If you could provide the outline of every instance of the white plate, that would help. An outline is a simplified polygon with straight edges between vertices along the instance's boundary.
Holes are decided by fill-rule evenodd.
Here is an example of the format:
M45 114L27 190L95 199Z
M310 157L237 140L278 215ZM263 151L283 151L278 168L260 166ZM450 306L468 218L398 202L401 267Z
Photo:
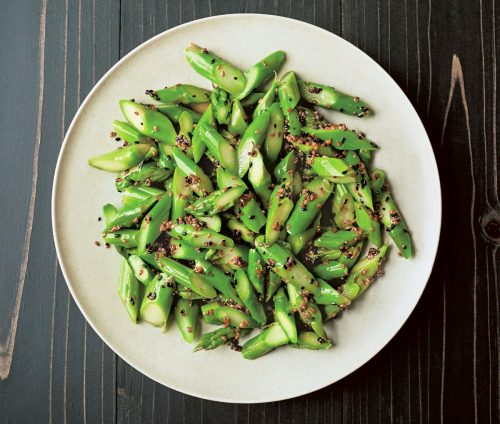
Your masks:
M217 401L249 403L275 401L306 394L338 381L365 363L384 347L403 325L421 296L433 266L440 234L441 202L439 177L431 145L420 119L404 93L384 70L364 53L337 36L309 24L277 16L241 14L212 17L182 25L159 35L138 47L115 65L96 85L78 111L64 140L55 174L52 205L54 236L61 267L73 297L90 324L109 346L127 362L152 379L184 393ZM282 348L255 361L247 361L231 350L222 348L209 352L191 353L192 347L182 340L173 324L165 334L146 324L132 325L116 293L120 258L113 250L94 246L94 240L99 239L102 224L97 220L103 204L119 198L114 191L114 176L88 167L87 158L115 148L117 143L108 138L112 121L121 117L118 100L122 98L146 99L144 90L182 82L209 87L206 81L192 70L183 58L183 50L191 41L213 50L243 69L247 68L274 50L283 49L288 53L285 69L294 69L303 79L332 84L342 90L362 97L375 109L376 115L365 120L337 114L335 118L366 132L382 149L376 155L376 165L386 170L396 198L412 232L416 255L410 262L400 258L393 247L384 274L351 309L327 328L335 344L333 349L319 352ZM304 366L307 362L307 378L304 378Z

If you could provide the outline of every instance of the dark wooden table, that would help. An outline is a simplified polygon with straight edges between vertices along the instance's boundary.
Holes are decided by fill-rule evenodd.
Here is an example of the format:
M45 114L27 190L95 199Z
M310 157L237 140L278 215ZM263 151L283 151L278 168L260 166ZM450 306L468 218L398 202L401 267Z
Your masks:
M500 17L493 0L448 2L443 0L236 1L72 0L3 0L0 12L0 118L1 128L0 253L0 423L84 422L255 423L302 423L407 422L499 423L499 305L498 264L499 228L497 112L497 56L500 44ZM217 403L186 396L151 381L123 362L95 335L72 300L58 266L52 239L50 203L54 169L62 138L81 101L99 79L118 59L151 36L182 23L207 16L235 12L255 12L283 15L310 22L342 36L377 60L398 82L418 110L430 136L439 165L443 190L444 212L441 242L435 269L421 301L404 327L385 349L362 368L336 384L308 396L282 402L249 406Z

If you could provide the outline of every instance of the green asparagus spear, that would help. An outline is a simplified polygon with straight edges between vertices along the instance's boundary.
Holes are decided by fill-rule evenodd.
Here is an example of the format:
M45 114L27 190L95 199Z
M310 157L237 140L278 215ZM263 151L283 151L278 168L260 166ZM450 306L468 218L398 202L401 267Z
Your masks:
M333 219L335 224L339 229L344 230L352 228L355 218L354 201L345 184L336 184L335 186L332 207Z
M375 169L371 174L371 185L373 193L376 199L380 199L381 193L383 191L385 180L385 172L379 169Z
M373 200L369 176L365 166L356 153L352 151L348 151L345 159L344 160L351 168L356 170L356 182L347 185L348 188L356 202L364 205L373 211Z
M336 318L337 316L342 310L338 305L334 304L330 304L328 305L324 305L323 309L324 311L325 320L328 320Z
M118 212L115 206L111 204L105 204L102 208L102 212L105 225L107 225L114 219ZM115 245L115 250L116 248L117 253L126 258L127 257L127 253L125 252L124 248Z
M275 319L281 326L288 338L291 343L297 343L297 329L295 321L293 314L292 306L283 288L280 288L277 292L274 298L274 313Z
M359 227L363 232L367 234L368 239L377 247L382 247L382 239L380 229L380 225L379 220L377 215L371 211L366 207L360 204L356 204L355 209L356 222Z
M160 227L164 221L168 220L172 201L172 196L166 192L151 210L144 218L141 224L138 245L138 251L140 255L146 252L149 246L153 244L161 233Z
M370 114L371 112L367 105L357 97L348 95L328 86L316 83L299 80L297 82L301 96L308 102L323 107L323 108L336 110L344 113L360 117Z
M289 340L285 333L279 324L275 322L266 327L260 334L249 340L242 347L243 358L253 360L267 353L280 346L287 344Z
M225 169L230 173L234 175L238 175L238 156L236 151L233 146L220 135L215 128L205 123L198 123L199 133L202 140L210 152Z
M347 266L348 269L351 269L356 263L362 250L365 241L366 240L362 239L354 245L340 251L340 254L336 260L341 263Z
M248 276L255 290L259 296L263 296L264 292L265 272L263 263L261 258L259 254L256 249L253 248L249 250L248 259Z
M168 233L173 237L180 239L190 244L195 247L202 248L207 248L220 249L226 247L230 247L234 245L233 240L214 231L207 228L199 228L189 224L174 224Z
M327 339L327 335L323 325L321 312L317 304L311 299L305 296L302 296L298 290L292 285L288 284L287 286L288 296L292 305L298 313L301 320L306 324L311 327L316 334L322 338Z
M149 286L148 285L153 279L155 275L146 263L146 262L141 259L139 255L130 255L128 259L129 264L132 269L137 280L145 286Z
M312 225L301 233L294 235L289 235L287 238L287 242L290 244L291 250L296 256L305 249L305 248L320 230L320 226L321 214L317 216L317 217Z
M142 134L166 144L175 145L176 133L174 128L170 120L166 116L159 112L150 108L129 100L120 100L120 107L122 112L129 123Z
M204 258L206 253L203 249L195 247L188 243L178 240L170 239L168 250L168 254L174 259L178 259L194 261Z
M389 234L398 248L399 251L404 258L409 259L412 254L412 245L410 236L405 222L402 217L398 208L389 191L383 191L380 195L380 204L378 211L381 221Z
M171 219L175 221L179 218L185 216L185 210L187 206L190 202L190 198L192 197L192 190L190 185L186 185L186 179L187 175L183 173L179 167L176 167L174 171L172 182L172 202Z
M248 123L246 121L246 116L245 111L239 100L235 99L232 104L231 115L230 120L228 126L228 130L233 134L235 134L241 137L244 133L248 127Z
M384 257L388 248L387 243L378 250L372 247L368 252L368 256L359 261L352 269L346 282L342 285L340 289L344 296L346 296L349 300L353 300L365 291L374 280L384 260Z
M201 130L204 125L215 126L215 118L213 112L212 106L210 104L201 117L198 123L193 131L192 140L193 159L197 163L199 162L203 155L206 149L206 146L202 139Z
M344 124L337 125L331 124L327 126L317 129L309 127L303 127L302 131L312 135L324 141L331 141L331 146L339 150L377 150L378 146L374 143L366 139L363 133L357 132L353 130L349 130Z
M302 133L301 129L302 125L299 115L298 111L295 109L288 109L284 112L285 123L284 128L285 134L289 134L291 136L299 137ZM282 107L283 110L283 104Z
M321 209L333 190L333 184L326 179L322 178L316 178L307 184L304 188L287 222L286 227L288 233L293 236L300 234L312 223L319 214Z
M233 286L233 279L217 267L209 262L201 259L198 259L195 264L195 272L191 274L190 278L193 285L199 285L199 282L203 282L215 288L228 300L233 300L238 303L242 304L237 292Z
M265 166L263 158L259 150L255 149L252 153L250 160L250 168L248 174L248 178L254 190L257 194L263 204L267 204L271 195L272 187L272 183L271 176L267 170Z
M258 324L252 317L241 310L233 307L223 305L217 302L214 302L203 305L202 310L202 314L206 322L212 324L223 324L238 328L254 328L258 326Z
M175 308L174 315L175 313L175 319L182 336L186 342L191 343L193 342L197 324L197 319L199 312L199 306L190 300L183 299L179 299Z
M165 191L157 188L141 184L142 185L136 185L125 188L122 192L123 195L122 199L124 207L128 208L134 206L143 201L147 199L153 198L153 201L157 196L164 195ZM116 212L113 217L116 216Z
M152 139L143 135L138 131L130 124L126 122L115 120L113 123L113 128L119 138L131 144L137 144L138 141L141 144L150 144L151 146Z
M275 100L276 89L279 81L275 80L264 96L258 101L257 105L254 110L253 115L253 119L256 119L258 115L262 114L264 112L269 111L271 106Z
M264 83L274 74L279 70L285 59L285 51L275 51L257 63L245 72L246 83L243 89L237 98L241 100L246 97L255 89Z
M234 95L237 95L242 92L246 84L246 79L243 73L238 69L223 59L194 44L190 44L184 51L185 56L187 60L196 72L203 76L226 91Z
M141 163L128 170L123 172L120 176L116 178L115 183L116 188L118 191L122 191L126 188L138 182L149 184L153 182L161 182L166 180L173 172L173 166L168 169L157 166L157 162L148 162L146 163Z
M247 246L235 244L234 246L222 248L217 250L214 255L210 259L211 261L221 267L224 271L228 272L237 271L235 270L246 268L248 264L248 255L249 249Z
M176 146L186 155L190 158L190 159L194 157L192 147L192 143L191 139L194 128L194 122L192 116L187 112L182 112L179 118L179 127L180 127L178 136L176 138Z
M296 169L298 161L294 151L290 151L275 167L273 173L274 176L277 181L280 181L290 175L290 172Z
M219 167L216 171L216 176L217 184L221 190L224 189L236 186L242 186L246 188L247 186L244 181L237 176L230 173L223 169L224 168Z
M212 216L229 209L234 206L235 202L239 199L246 189L246 186L235 185L237 186L230 187L220 190L213 191L212 193L205 197L200 198L186 207L186 211L195 216Z
M289 113L294 110L298 103L300 99L300 95L295 74L292 70L283 76L280 81L278 88L278 93L282 110L285 115Z
M250 107L256 104L266 93L262 92L253 92L243 99L241 101L241 105L244 107Z
M121 264L121 269L118 287L118 293L121 300L124 304L128 314L133 323L137 323L139 318L140 300L140 284L135 277L133 272L129 265L127 260L123 257Z
M360 158L366 166L370 164L372 158L373 152L372 150L368 149L360 149L358 152L358 154Z
M235 272L236 290L244 305L249 311L252 317L255 321L261 325L264 325L266 322L266 317L262 303L260 303L254 290L245 271L241 269Z
M319 264L314 267L314 273L320 277L328 281L346 276L349 272L347 266L339 262L335 261L329 261L324 263Z
M155 105L156 109L163 114L169 118L172 122L179 123L180 116L185 112L189 114L194 123L200 122L201 115L193 110L192 109L175 104L158 104L160 105Z
M354 231L341 230L339 231L330 231L324 232L324 233L314 241L314 246L317 247L331 249L338 249L351 246L355 244L360 240L361 236L360 232Z
M332 347L332 343L330 341L318 336L316 333L312 332L305 331L300 333L296 344L291 346L295 347L313 350L323 350L328 349Z
M235 217L231 217L226 223L228 227L231 231L236 241L240 239L248 243L253 244L255 240L256 234L246 227L239 219Z
M270 301L281 286L282 284L282 280L280 276L274 272L270 270L267 274L267 279L266 292L265 301L268 302Z
M160 102L168 104L180 104L189 105L195 103L202 103L210 100L210 91L199 87L187 84L177 84L170 87L157 90L147 90L146 93L148 95L153 99Z
M292 177L288 176L288 178L282 180L280 184L276 185L270 196L268 212L265 233L266 244L271 245L277 241L280 236L281 232L284 228L285 224L293 209L292 192Z
M314 297L314 299L317 304L323 305L334 304L338 305L341 309L345 309L346 307L350 305L350 300L340 292L334 288L325 281L320 279L319 281L320 285L320 294Z
M140 234L140 230L126 229L122 229L114 232L107 233L103 236L103 240L107 243L114 246L118 247L133 248L137 247L139 243Z
M262 227L266 224L266 217L264 213L261 209L253 194L254 193L245 193L239 200L236 209L235 209L238 217L245 226L253 232L258 233Z
M140 201L136 203L132 203L125 205L119 210L111 221L107 223L103 231L105 233L118 230L124 227L130 227L140 219L151 207L158 199L155 197L149 197L144 200Z
M253 120L248 127L242 137L237 146L238 164L238 173L239 177L243 177L247 172L250 166L252 153L258 149L264 140L270 120L270 113L266 110Z
M284 117L279 103L274 103L269 107L270 121L264 142L264 156L268 165L273 165L276 161L282 148L284 131Z
M265 244L263 236L257 236L255 243L256 249L273 271L280 276L282 280L286 281L288 285L293 285L300 291L315 294L319 292L318 283L311 273L307 269L288 249L278 243L268 246Z
M105 171L116 172L124 171L137 165L142 162L151 151L156 151L155 148L148 144L133 144L92 158L87 161L89 165Z
M233 339L238 340L242 336L246 335L250 330L231 327L223 327L213 331L203 334L194 350L195 352L201 350L212 350L224 344L226 344Z
M196 218L200 225L218 233L221 231L222 225L222 221L219 215L214 215L216 216L206 216L198 217Z
M169 316L175 289L175 282L173 277L170 277L163 273L159 273L147 285L141 305L140 312L141 319L153 325L153 326L165 329Z
M192 282L190 276L194 271L186 266L173 259L165 257L160 257L154 260L158 267L167 274L175 278L176 283L185 287L207 298L212 298L216 297L217 293L210 285L203 281Z
M231 101L227 92L219 88L215 88L212 92L210 97L212 106L214 113L215 118L220 125L227 125L230 123L231 115Z
M316 156L313 161L311 170L319 176L330 179L332 181L338 183L348 183L356 181L356 172L352 170L346 162L341 159L323 156Z

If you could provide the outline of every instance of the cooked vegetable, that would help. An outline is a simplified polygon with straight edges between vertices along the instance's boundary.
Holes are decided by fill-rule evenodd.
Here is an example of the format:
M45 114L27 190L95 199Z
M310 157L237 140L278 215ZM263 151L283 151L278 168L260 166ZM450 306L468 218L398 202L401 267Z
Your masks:
M385 182L385 172L369 167L378 147L362 133L343 124L333 123L306 103L361 117L372 113L363 101L325 85L302 81L292 70L279 77L278 72L285 59L284 51L273 52L244 72L220 57L192 43L183 51L192 68L214 85L211 90L188 84L179 84L163 89L145 91L156 103L152 105L122 99L119 104L126 121L114 120L112 136L125 143L117 150L89 159L90 166L118 174L113 184L124 200L120 207L107 203L103 208L104 225L102 236L107 245L112 245L122 257L118 293L132 322L144 321L164 330L172 309L180 334L189 344L196 340L200 318L205 324L220 326L200 336L194 351L215 349L226 344L247 359L255 359L283 345L310 350L331 349L327 321L350 308L351 302L362 294L380 274L388 249L384 228L405 258L411 257L413 249L407 226ZM251 338L240 347L240 338L250 334Z

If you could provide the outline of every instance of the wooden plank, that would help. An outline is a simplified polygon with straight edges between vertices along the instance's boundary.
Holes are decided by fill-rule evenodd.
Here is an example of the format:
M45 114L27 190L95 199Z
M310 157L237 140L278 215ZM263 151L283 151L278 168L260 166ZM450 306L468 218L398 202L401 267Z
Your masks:
M8 82L6 78L2 78L2 96L0 103L2 114L2 125L6 140L12 140L4 145L5 152L0 157L0 165L7 170L4 181L5 186L17 191L17 195L9 196L7 190L2 190L0 201L2 208L2 215L5 219L9 218L9 225L3 225L0 231L0 240L7 242L12 256L2 255L0 264L5 277L0 280L0 289L5 299L0 310L0 379L5 380L10 374L21 303L27 268L27 260L33 224L34 200L36 193L38 157L40 133L40 105L43 100L43 77L27 69L30 65L39 68L43 67L45 43L45 15L40 3L23 15L15 12L28 5L20 1L18 5L8 4L0 17L2 42L0 50L3 57L9 56L9 60L3 61L3 75L12 75L12 80ZM25 116L22 122L9 101L14 98L29 99L24 110ZM16 168L8 165L13 163L12 158L16 158ZM32 143L23 143L24 139L29 139ZM16 35L21 27L23 33Z

